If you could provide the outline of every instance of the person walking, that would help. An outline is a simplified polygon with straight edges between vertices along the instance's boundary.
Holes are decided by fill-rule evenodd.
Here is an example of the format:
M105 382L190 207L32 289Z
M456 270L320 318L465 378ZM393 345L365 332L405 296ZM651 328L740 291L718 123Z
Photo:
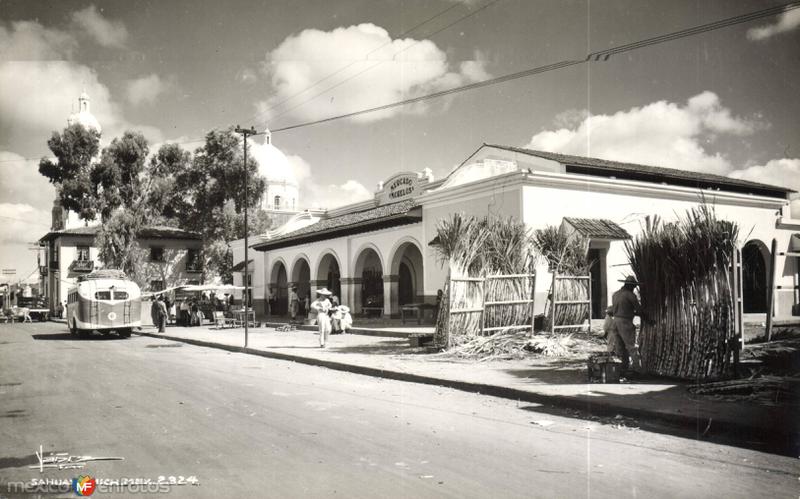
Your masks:
M158 315L159 311L158 300L158 296L154 295L153 294L150 313L152 322L155 328L159 326Z
M329 315L329 311L331 308L331 304L329 297L332 293L325 288L323 288L316 291L317 296L310 306L311 310L317 313L317 321L320 338L320 347L324 348L328 337L331 331L331 324Z
M158 313L157 312L158 320L158 332L161 333L165 332L165 328L169 312L166 305L164 296L160 295L157 301Z
M624 283L622 287L612 295L611 314L613 318L613 326L608 332L608 351L613 353L622 359L623 371L630 369L636 373L641 372L641 364L638 349L636 345L636 329L633 323L634 316L641 315L639 300L633 291L639 284L635 277L629 275L623 280L618 281Z

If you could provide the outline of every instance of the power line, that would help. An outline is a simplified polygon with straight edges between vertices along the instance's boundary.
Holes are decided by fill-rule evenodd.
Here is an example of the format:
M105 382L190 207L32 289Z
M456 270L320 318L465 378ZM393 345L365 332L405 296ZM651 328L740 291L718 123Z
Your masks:
M484 87L560 69L593 61L607 60L610 56L707 32L800 8L800 2L792 2L780 6L761 10L682 30L634 42L610 49L590 53L583 60L567 60L461 86L442 91L361 110L279 128L273 129L271 133L276 133L329 122L416 103L448 95Z
M713 22L634 42L617 47L591 53L581 60L567 60L465 85L438 92L344 114L274 129L271 133L276 133L347 118L402 106L461 92L471 90L560 69L593 61L609 60L610 56L699 34L750 21L783 13L800 8L800 1L795 1L769 8ZM0 160L0 163L36 160L40 158L22 158L16 159ZM199 138L178 142L169 142L175 144L185 144L199 141L203 138Z

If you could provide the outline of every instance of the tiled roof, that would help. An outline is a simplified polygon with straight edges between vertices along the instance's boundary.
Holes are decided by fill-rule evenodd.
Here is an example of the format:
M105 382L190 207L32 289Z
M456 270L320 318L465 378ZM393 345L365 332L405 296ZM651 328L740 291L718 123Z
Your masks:
M401 219L407 216L414 217L409 212L417 206L413 199L385 205L363 211L343 214L339 216L321 220L313 224L252 246L257 249L267 249L281 243L305 238L321 234L328 234L341 231L354 230L359 227L367 228L384 221Z
M197 233L172 227L162 226L151 226L143 229L138 237L148 239L178 239L201 240L202 236ZM42 241L48 241L63 236L81 236L92 237L96 236L100 229L100 225L96 225L49 232L39 240Z
M617 224L607 219L600 219L580 218L564 217L564 221L568 223L584 236L589 238L602 239L609 239L618 240L631 238L630 234Z
M695 184L699 187L704 186L726 188L733 188L737 192L745 192L749 190L754 190L761 194L771 192L776 194L796 192L791 189L784 187L765 184L718 175L663 167L614 161L597 158L585 157L492 144L483 144L486 146L556 161L568 167L567 173L584 173L607 176L617 176L621 178L627 178L661 182L678 181L679 185ZM579 170L570 172L569 166L584 167L586 171Z

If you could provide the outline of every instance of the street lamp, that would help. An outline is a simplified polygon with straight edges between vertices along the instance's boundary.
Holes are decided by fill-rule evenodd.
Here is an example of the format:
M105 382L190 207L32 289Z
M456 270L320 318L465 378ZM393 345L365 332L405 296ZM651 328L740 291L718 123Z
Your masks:
M248 280L249 276L248 259L248 188L247 149L247 139L251 136L261 135L266 132L256 132L255 128L245 129L237 125L235 132L243 135L244 155L244 250L244 287L245 287L243 299L244 315L244 330L245 334L244 341L244 347L247 348L248 343L249 295L249 284Z

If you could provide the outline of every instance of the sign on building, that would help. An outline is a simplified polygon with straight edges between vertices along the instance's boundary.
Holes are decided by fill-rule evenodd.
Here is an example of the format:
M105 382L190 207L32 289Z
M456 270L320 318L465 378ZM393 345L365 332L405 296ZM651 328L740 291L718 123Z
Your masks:
M423 192L426 185L433 181L433 177L429 169L427 170L423 172L401 172L378 184L378 190L375 195L376 205L382 205L389 204L413 198L417 196Z

